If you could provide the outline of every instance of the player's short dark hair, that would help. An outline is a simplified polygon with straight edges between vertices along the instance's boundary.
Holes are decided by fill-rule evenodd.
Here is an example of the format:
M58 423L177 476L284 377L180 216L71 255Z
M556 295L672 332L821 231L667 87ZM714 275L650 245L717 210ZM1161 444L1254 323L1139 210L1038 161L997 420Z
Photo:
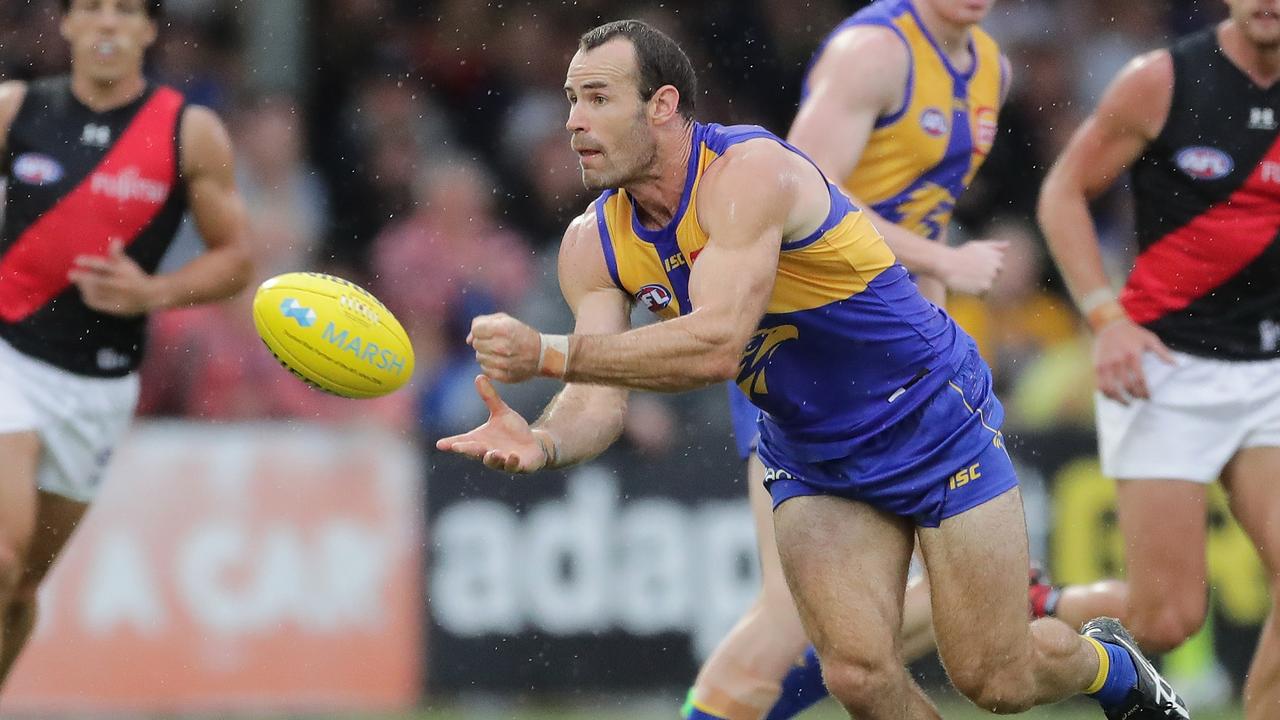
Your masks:
M681 47L669 36L646 22L632 19L611 22L594 28L580 36L580 50L591 50L616 37L626 37L633 45L638 67L638 84L641 98L646 101L652 98L657 90L666 85L672 85L679 93L678 111L688 120L692 120L696 102L697 83L693 65Z
M146 0L144 6L147 14L150 19L155 20L163 16L164 12L164 0ZM72 0L62 0L61 5L64 15L70 11Z

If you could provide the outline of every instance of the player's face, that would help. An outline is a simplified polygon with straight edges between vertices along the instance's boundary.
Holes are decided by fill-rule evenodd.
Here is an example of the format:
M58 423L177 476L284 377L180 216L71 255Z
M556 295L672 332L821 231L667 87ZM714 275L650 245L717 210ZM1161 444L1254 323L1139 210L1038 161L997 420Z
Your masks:
M616 38L593 49L577 52L571 61L564 89L571 105L566 127L572 134L571 145L578 154L584 184L590 191L622 187L643 176L655 163L657 146L648 119L648 104L641 99L637 85L637 65L632 45L624 38Z
M1246 39L1252 44L1263 49L1274 49L1280 46L1280 0L1226 0L1232 21L1238 26Z
M958 25L967 25L979 23L986 17L996 0L922 0L930 6L934 13L951 23Z
M155 41L157 29L155 24L148 16L144 0L73 0L61 24L62 35L71 45L73 72L83 73L96 82L113 82L141 73L144 51Z

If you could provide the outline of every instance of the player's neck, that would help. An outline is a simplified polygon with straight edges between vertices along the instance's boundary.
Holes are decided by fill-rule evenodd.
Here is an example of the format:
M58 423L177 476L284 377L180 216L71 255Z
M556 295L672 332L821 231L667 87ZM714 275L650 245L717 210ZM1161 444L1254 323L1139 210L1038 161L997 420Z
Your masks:
M1280 46L1260 47L1248 40L1238 26L1228 20L1220 27L1219 43L1226 57L1258 85L1267 89L1280 80Z
M71 80L71 92L78 101L95 112L103 112L126 105L139 97L146 90L146 79L141 73L118 80L109 82L96 81L83 75L72 73Z
M674 217L677 212L684 193L689 161L691 157L694 125L691 121L684 129L665 140L659 140L656 166L650 174L640 181L624 187L638 211L638 217L643 225L650 229L658 229L666 226Z
M953 66L962 72L972 65L973 59L970 54L969 42L972 25L968 24L958 25L948 21L935 13L927 3L915 3L914 6L920 19L941 50L948 58Z

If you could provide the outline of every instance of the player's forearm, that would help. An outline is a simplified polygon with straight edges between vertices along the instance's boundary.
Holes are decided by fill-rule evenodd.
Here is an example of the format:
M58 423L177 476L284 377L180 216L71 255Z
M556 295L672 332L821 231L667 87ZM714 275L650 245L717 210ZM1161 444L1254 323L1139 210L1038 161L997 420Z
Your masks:
M568 385L552 399L533 428L535 434L543 444L550 461L548 467L565 467L592 459L612 445L622 433L626 413L627 391L617 388L600 385L575 384Z
M1106 274L1098 239L1085 192L1058 168L1046 180L1039 199L1037 216L1050 251L1075 301L1087 315L1100 305L1099 298L1104 300L1110 289L1110 284Z
M729 319L719 320L699 315L699 310L685 316L614 335L575 335L570 337L570 353L566 379L573 382L605 384L633 389L666 392L678 392L700 388L735 377L740 356L745 342Z
M152 278L152 298L150 304L153 310L180 307L230 298L245 288L252 274L252 264L247 252L241 244L232 244L209 249L182 267L171 272L157 275Z
M866 213L900 263L914 274L937 277L942 274L950 248L943 243L919 235L885 218L865 204L855 198L854 202Z

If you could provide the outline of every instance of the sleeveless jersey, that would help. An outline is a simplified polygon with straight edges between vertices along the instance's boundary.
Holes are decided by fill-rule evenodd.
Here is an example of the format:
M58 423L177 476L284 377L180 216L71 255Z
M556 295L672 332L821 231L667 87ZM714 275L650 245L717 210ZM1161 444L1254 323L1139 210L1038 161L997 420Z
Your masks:
M1139 253L1120 299L1132 320L1151 329L1171 348L1193 354L1231 360L1270 359L1280 354L1280 134L1280 83L1268 89L1259 88L1221 52L1213 28L1184 38L1171 48L1174 76L1172 103L1164 127L1132 168L1132 182L1136 203Z
M949 221L957 198L972 180L990 150L997 132L997 118L1006 78L998 44L976 25L970 32L971 68L963 74L955 69L919 17L911 0L879 0L840 23L818 48L811 68L833 37L852 27L868 25L888 28L900 38L910 55L903 105L893 113L879 117L854 170L844 181L844 187L886 219L925 237L937 239ZM807 78L803 93L809 92Z
M788 445L788 452L815 460L842 457L848 448L883 429L916 408L946 383L962 360L969 340L944 313L923 298L872 224L836 187L828 183L830 210L820 227L807 237L782 243L776 278L765 316L741 356L737 384L763 413L764 430ZM733 145L762 137L802 154L762 127L695 124L686 181L677 213L665 227L653 230L640 224L626 190L608 190L595 201L594 210L608 268L617 286L665 320L691 312L688 288L691 267L710 238L697 217L697 192L705 170Z
M180 93L168 87L150 86L140 98L122 107L98 114L73 97L68 77L32 82L8 133L6 152L0 158L0 174L7 175L7 199L0 236L0 337L25 354L84 376L121 377L136 369L143 351L145 318L120 318L90 309L67 277L77 255L105 255L113 238L123 242L128 255L148 273L154 272L174 235L185 210L186 195L179 169L178 127L186 101Z

